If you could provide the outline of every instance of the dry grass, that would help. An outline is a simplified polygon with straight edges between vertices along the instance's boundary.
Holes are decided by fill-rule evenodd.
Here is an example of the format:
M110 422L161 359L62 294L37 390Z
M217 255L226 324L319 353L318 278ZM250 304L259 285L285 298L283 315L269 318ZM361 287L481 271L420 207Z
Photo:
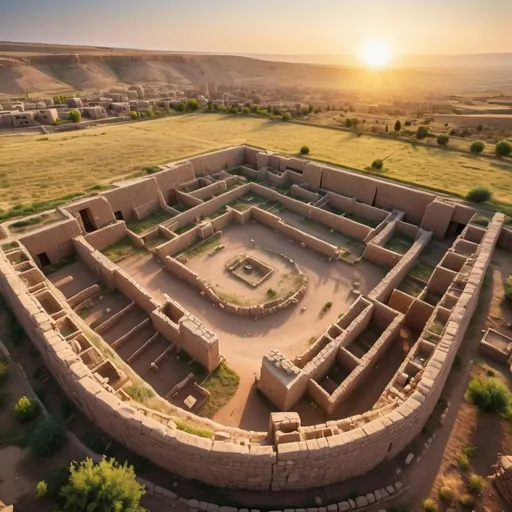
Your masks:
M0 137L0 207L6 209L16 204L53 199L74 192L80 192L141 170L145 166L161 164L173 160L223 147L245 143L295 155L302 144L307 143L311 150L311 158L365 170L375 158L383 158L385 169L379 175L463 195L476 183L486 184L493 192L498 201L512 202L512 172L512 165L506 162L456 153L437 148L415 147L408 143L366 136L358 137L353 133L255 118L197 114L114 126L106 126L77 132L48 135L48 140L41 141L39 136Z

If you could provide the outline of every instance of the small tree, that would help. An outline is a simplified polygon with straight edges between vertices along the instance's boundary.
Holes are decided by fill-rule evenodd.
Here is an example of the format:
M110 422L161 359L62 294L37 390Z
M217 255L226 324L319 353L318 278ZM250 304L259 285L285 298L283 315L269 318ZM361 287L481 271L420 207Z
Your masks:
M181 102L176 105L175 110L179 112L184 112L186 109L186 105L183 103Z
M232 106L229 111L232 114L238 114L239 112L237 107L236 106Z
M373 169L380 170L383 168L383 162L381 159L377 159L372 162L371 166Z
M426 138L428 134L428 127L424 126L419 126L416 133L416 138L419 140Z
M29 422L36 418L40 412L39 404L35 401L31 400L26 396L22 396L15 405L13 410L15 418L21 423Z
M242 112L245 116L246 115L250 114L250 108L246 107L243 107Z
M64 510L71 512L81 512L86 510L102 512L112 511L119 512L145 512L140 505L140 501L145 492L144 486L137 481L133 466L129 466L126 462L122 466L114 459L103 458L101 462L95 465L92 459L88 458L79 463L73 462L70 466L69 480L62 488L60 494L64 502Z
M485 186L481 185L474 186L467 194L465 198L471 201L477 203L485 202L491 199L492 195L491 191Z
M449 141L449 136L446 134L441 134L437 137L437 141L438 145L443 146L447 146Z
M402 126L400 120L397 120L395 123L394 127L394 131L399 132L401 131Z
M64 446L67 440L65 431L62 425L52 417L48 416L38 422L29 439L30 445L33 451L36 456L42 458L51 456Z
M284 121L289 121L291 118L291 114L289 112L285 112L284 114L283 112L282 119Z
M227 112L227 108L226 105L222 104L219 104L217 110L220 112Z
M260 108L260 105L258 104L252 104L250 108L251 113L257 113Z
M193 98L191 98L187 100L187 110L192 111L197 111L200 107L199 103L198 103L197 99Z
M79 123L81 119L81 114L79 110L75 109L74 109L69 112L69 119L75 123Z
M474 154L478 154L483 152L485 148L485 143L482 141L476 140L478 141L474 141L470 146L470 152Z
M495 151L496 155L501 157L508 156L512 153L512 143L507 140L503 140L499 142L498 142L495 147Z
M347 117L345 120L345 127L349 128L352 127L352 121L351 119Z
M310 152L310 150L308 146L307 145L303 145L300 149L300 154L303 155L308 155Z

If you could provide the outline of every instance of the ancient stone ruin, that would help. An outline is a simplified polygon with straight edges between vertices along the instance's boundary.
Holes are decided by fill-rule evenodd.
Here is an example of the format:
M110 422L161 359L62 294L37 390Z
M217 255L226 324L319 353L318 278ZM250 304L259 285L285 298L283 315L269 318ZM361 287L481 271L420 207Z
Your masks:
M460 343L476 307L480 288L496 245L512 248L512 232L503 227L503 214L496 214L485 228L472 223L474 209L436 194L300 158L290 158L242 145L160 167L161 171L58 208L41 216L43 221L21 230L6 221L0 254L0 290L68 397L101 428L136 453L177 474L222 487L281 490L325 486L365 472L400 453L419 434L436 405ZM222 363L241 375L235 402L254 392L259 413L242 419L239 406L224 424L200 416L211 395L203 383ZM139 403L128 390L134 386L150 389L154 396L150 403ZM509 344L489 333L486 347L496 343L508 354ZM194 436L184 424L211 434Z

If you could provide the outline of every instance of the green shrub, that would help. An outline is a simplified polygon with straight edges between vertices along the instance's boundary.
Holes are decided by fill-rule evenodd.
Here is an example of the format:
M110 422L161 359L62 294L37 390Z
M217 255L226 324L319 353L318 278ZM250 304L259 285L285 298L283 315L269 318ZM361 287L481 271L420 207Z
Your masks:
M92 459L88 458L79 463L73 462L70 466L68 483L62 487L60 494L64 503L64 510L71 512L81 512L87 510L93 511L144 512L144 510L140 505L140 500L145 493L145 487L137 481L133 468L125 462L122 466L114 459L104 459L99 463L95 465Z
M485 480L484 478L480 476L475 474L471 474L469 477L467 485L468 489L473 492L478 493L478 494L482 492L485 487Z
M199 103L198 103L197 99L193 98L187 100L187 110L193 111L197 111L200 107Z
M74 109L69 112L69 119L75 123L79 123L81 119L81 114L79 110Z
M34 454L38 457L43 458L48 457L54 454L64 446L67 441L65 429L60 422L49 416L39 421L29 437L29 444Z
M282 114L282 120L285 121L289 121L291 118L291 114L288 112L286 112Z
M181 102L175 106L175 110L179 112L184 112L186 109L187 108L185 104Z
M466 398L469 402L478 407L479 410L485 413L498 413L504 415L509 412L512 396L508 389L501 383L495 379L491 378L475 378L470 381L466 394Z
M381 170L383 167L383 162L381 159L377 159L372 162L371 167L374 169Z
M407 128L408 127L412 125L412 121L410 120L406 120L404 124Z
M400 120L397 120L394 125L394 131L399 132L400 132L400 131L402 127Z
M22 396L17 402L14 406L13 412L14 412L15 419L21 423L30 422L38 416L40 412L40 408L37 402L32 400L25 396Z
M221 112L227 112L227 107L225 106L227 105L222 104L218 105L217 110Z
M444 146L448 145L449 140L449 136L446 134L442 134L437 137L437 141L438 145L443 146Z
M154 397L154 392L149 388L143 385L133 384L125 388L126 393L132 398L136 401L143 404L149 400Z
M477 450L475 446L468 446L464 448L463 452L466 457L471 458L475 457L477 454Z
M229 110L230 113L233 114L238 114L239 112L237 107L236 106L232 106Z
M509 156L512 152L512 143L506 140L502 140L495 145L495 151L496 155L501 157L505 156Z
M250 108L246 107L243 107L242 112L245 116L246 115L250 114Z
M454 502L455 498L455 491L451 488L446 486L442 486L439 491L439 496L440 500L447 504L451 504Z
M472 202L479 203L487 201L492 198L492 193L486 186L480 185L475 185L467 194L465 198Z
M250 110L252 113L256 113L260 110L260 106L257 104L252 104L250 108Z
M459 503L465 508L472 508L474 505L475 501L474 497L470 494L463 494L459 499Z
M477 140L479 141L474 141L470 146L470 152L474 154L478 154L483 152L485 148L485 143L482 141Z
M303 145L300 149L300 154L303 155L308 155L310 152L310 150L308 146L307 145Z
M322 308L322 311L325 312L326 312L332 307L333 303L331 301L327 301Z
M512 301L512 275L511 275L506 279L505 294L506 298L507 298Z
M470 463L469 459L465 454L461 453L462 454L458 454L455 458L455 460L458 466L462 469L467 471L469 469Z
M438 511L438 507L434 500L430 499L425 499L422 504L422 507L425 512L436 512Z
M419 140L426 138L428 134L428 127L424 126L419 126L416 133L416 138Z
M271 288L270 287L267 291L267 296L268 298L272 298L276 296L276 291Z
M43 498L47 494L48 490L48 486L46 480L42 480L37 483L36 488L36 498L39 499Z

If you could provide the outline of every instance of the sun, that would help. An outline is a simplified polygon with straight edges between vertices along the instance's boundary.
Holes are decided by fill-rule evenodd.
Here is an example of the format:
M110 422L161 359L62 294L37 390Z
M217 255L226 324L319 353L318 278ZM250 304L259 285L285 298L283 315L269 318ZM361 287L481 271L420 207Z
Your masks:
M374 40L372 41L367 41L361 50L360 57L364 65L371 68L382 68L387 66L391 60L391 53L389 45L383 41Z

